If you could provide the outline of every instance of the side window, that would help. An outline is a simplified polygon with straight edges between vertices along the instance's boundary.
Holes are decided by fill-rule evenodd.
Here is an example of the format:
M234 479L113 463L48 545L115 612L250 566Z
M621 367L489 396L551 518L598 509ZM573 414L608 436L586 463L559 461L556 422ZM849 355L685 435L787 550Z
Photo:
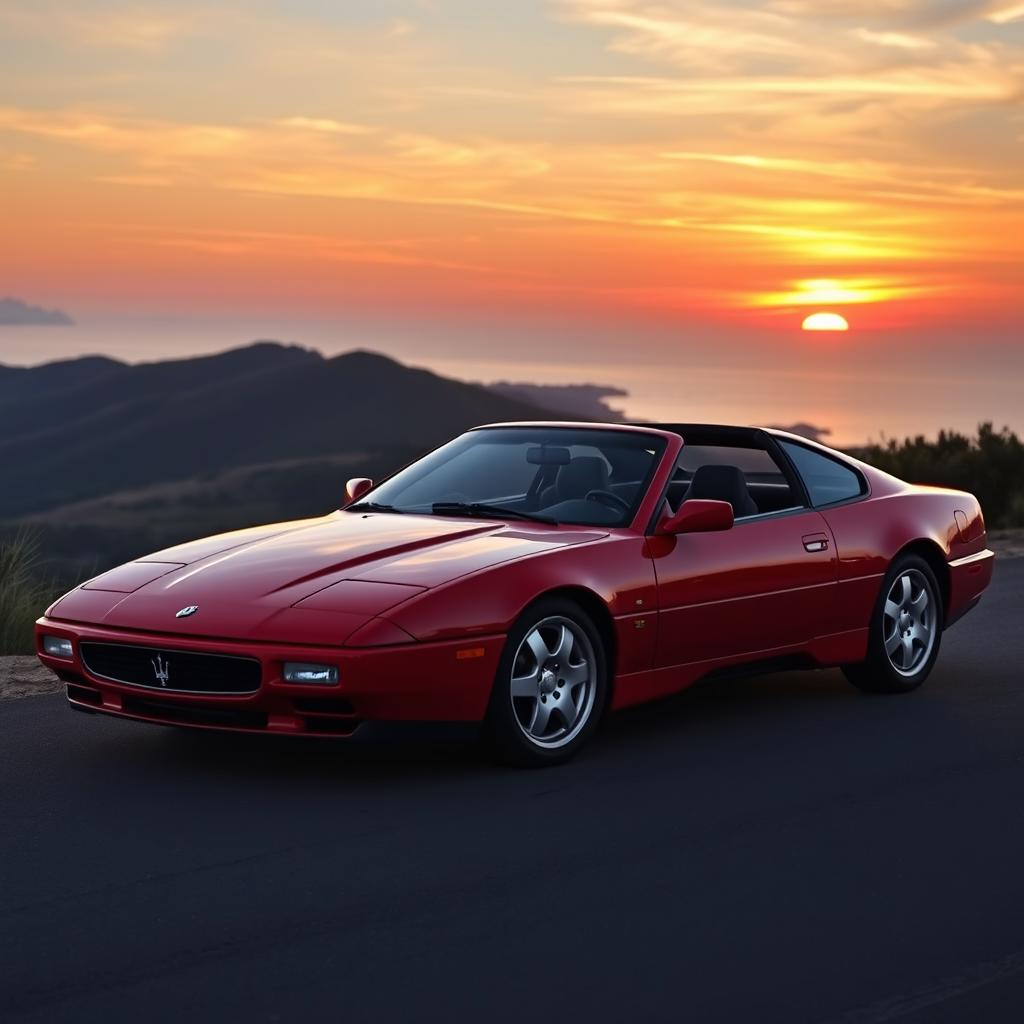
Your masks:
M792 460L805 484L813 505L826 505L857 497L864 493L864 488L860 475L835 459L796 443L782 440L780 444Z
M773 456L766 449L728 445L701 444L684 444L668 494L669 503L674 509L688 497L715 497L732 502L737 518L774 513L799 507L800 503L794 494L785 475ZM704 467L734 467L741 472L742 493L738 493L719 476L713 481L697 476Z

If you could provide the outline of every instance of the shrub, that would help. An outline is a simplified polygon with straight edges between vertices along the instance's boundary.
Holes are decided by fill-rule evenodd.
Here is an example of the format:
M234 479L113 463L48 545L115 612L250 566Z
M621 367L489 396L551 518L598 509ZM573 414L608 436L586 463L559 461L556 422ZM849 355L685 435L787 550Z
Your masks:
M59 593L56 582L44 575L39 565L39 546L35 535L24 530L0 539L0 655L30 654L34 652L33 624Z
M979 425L976 437L969 437L956 431L942 431L934 442L922 436L870 446L857 453L864 461L909 482L952 487L972 492L981 503L989 528L1024 527L1024 443L1007 427L997 432L990 421Z

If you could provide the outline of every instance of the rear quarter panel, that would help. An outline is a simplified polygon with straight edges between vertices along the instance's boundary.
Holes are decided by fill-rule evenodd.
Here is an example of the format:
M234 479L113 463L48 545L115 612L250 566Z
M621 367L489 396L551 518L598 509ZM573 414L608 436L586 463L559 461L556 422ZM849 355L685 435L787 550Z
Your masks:
M868 473L871 495L860 501L820 510L833 534L838 560L839 601L836 606L844 621L840 628L857 628L868 624L883 578L894 558L911 544L927 544L945 567L939 574L946 604L947 621L951 621L984 589L992 573L989 559L987 579L982 572L969 582L955 586L949 563L985 553L987 536L980 506L974 496L964 492L905 484L875 471Z

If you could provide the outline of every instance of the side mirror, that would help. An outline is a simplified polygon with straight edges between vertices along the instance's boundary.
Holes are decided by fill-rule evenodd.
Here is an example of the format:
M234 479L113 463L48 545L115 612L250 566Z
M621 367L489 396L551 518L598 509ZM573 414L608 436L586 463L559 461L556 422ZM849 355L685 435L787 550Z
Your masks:
M347 481L345 489L345 506L355 502L372 488L373 484L372 480L368 478L352 478Z
M690 499L684 501L676 513L663 520L657 527L657 534L676 535L689 533L722 531L731 529L734 524L734 513L732 505L725 501L705 499Z

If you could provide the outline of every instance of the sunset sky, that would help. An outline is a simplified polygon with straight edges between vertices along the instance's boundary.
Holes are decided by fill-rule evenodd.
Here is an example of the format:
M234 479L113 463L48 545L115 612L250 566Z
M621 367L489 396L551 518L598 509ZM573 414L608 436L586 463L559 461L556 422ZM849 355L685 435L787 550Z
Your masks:
M530 365L578 363L593 338L609 354L625 336L630 357L664 361L667 347L719 341L737 352L770 352L800 364L811 342L799 324L816 310L842 313L851 327L836 344L878 353L902 336L913 353L930 343L1017 355L1024 312L1024 2L939 0L507 0L408 0L193 3L0 1L0 293L67 310L81 323L161 324L182 317L286 329L298 341L391 348L427 361L487 359L527 332L522 353ZM31 361L32 336L0 334L0 361Z

